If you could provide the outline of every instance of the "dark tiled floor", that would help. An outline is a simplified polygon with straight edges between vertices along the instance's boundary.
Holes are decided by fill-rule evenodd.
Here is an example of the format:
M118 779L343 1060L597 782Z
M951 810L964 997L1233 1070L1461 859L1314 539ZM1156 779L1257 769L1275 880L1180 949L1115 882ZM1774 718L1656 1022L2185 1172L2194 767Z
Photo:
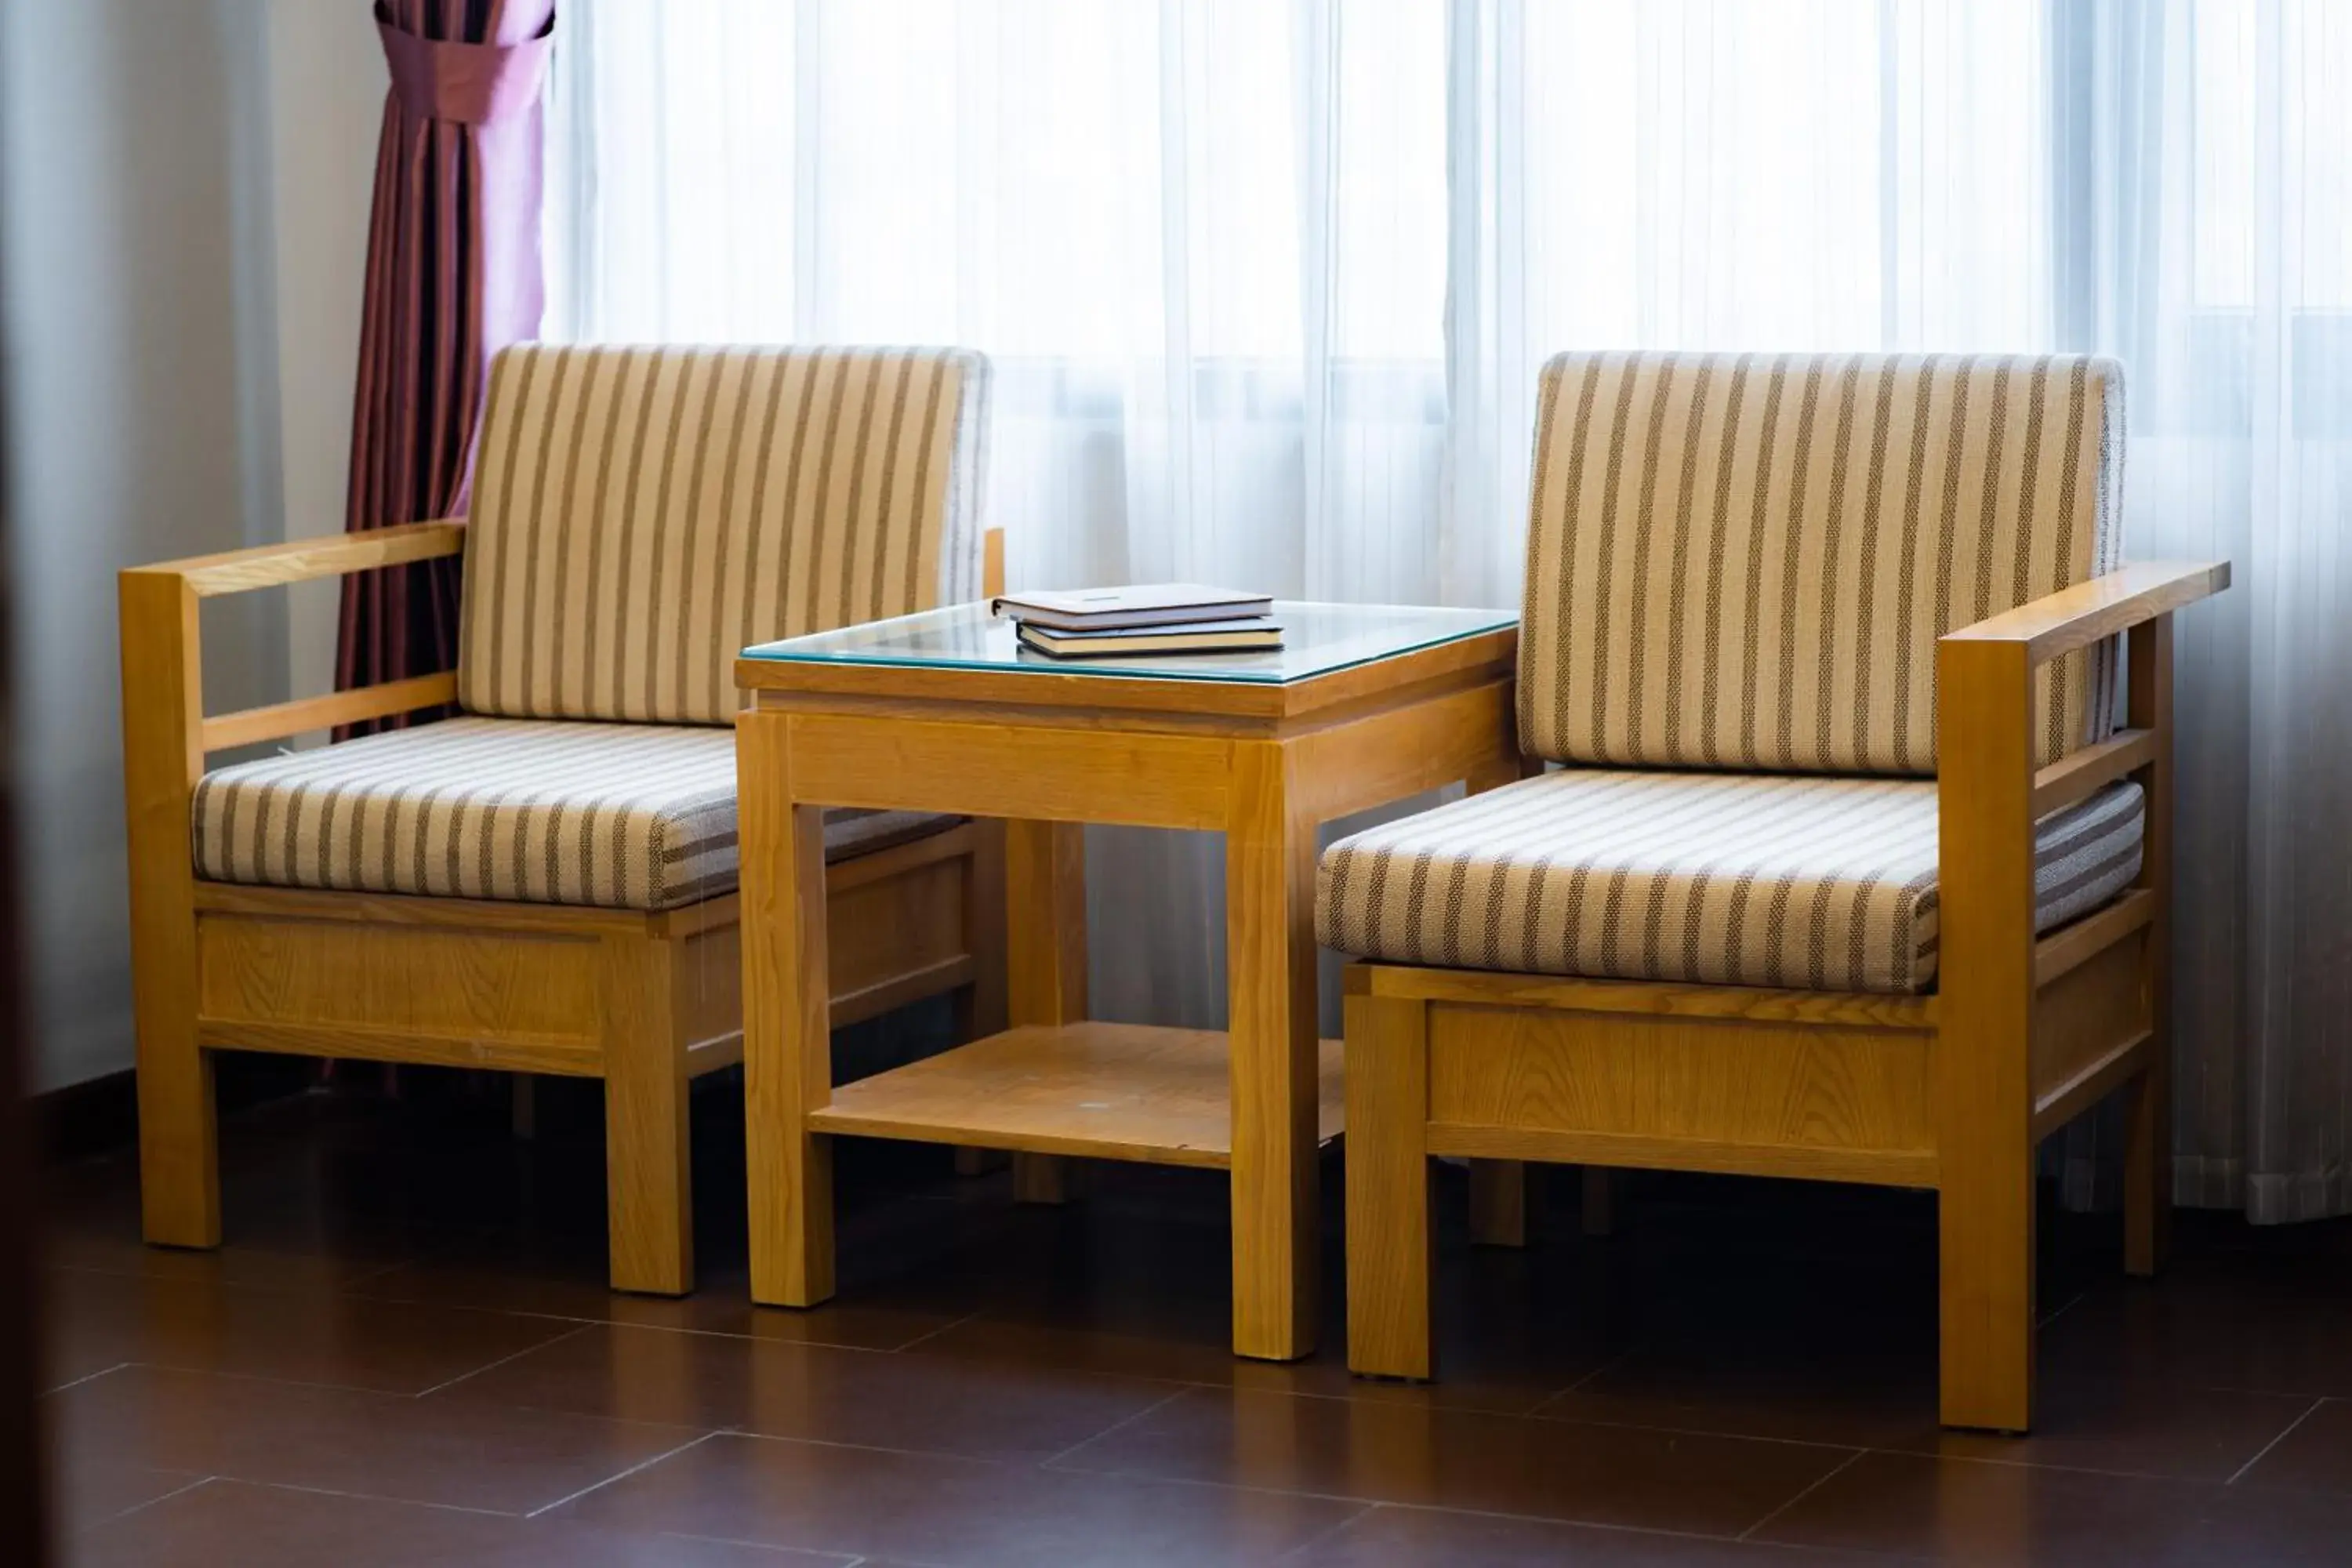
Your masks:
M739 1092L720 1082L697 1097L703 1289L684 1302L613 1297L603 1288L602 1175L593 1089L552 1090L539 1141L509 1139L499 1103L446 1077L412 1075L403 1098L310 1096L232 1119L222 1135L229 1247L207 1256L140 1247L132 1167L114 1158L51 1173L47 1410L69 1563L114 1564L1562 1564L1727 1568L1919 1562L2158 1565L2352 1564L2352 1224L2258 1232L2225 1216L2183 1215L2177 1267L2152 1287L2121 1278L2112 1219L2044 1215L2042 1426L2018 1442L1939 1433L1934 1424L1933 1203L1914 1195L1719 1180L1639 1180L1614 1239L1580 1237L1565 1179L1537 1245L1520 1253L1470 1249L1453 1227L1441 1245L1442 1382L1425 1388L1352 1381L1342 1364L1337 1213L1328 1215L1324 1352L1288 1367L1230 1358L1223 1184L1203 1173L1109 1168L1066 1210L1015 1208L1003 1176L957 1181L940 1150L843 1146L840 1299L808 1314L752 1309L744 1293ZM1463 1195L1448 1173L1444 1214L1456 1226Z

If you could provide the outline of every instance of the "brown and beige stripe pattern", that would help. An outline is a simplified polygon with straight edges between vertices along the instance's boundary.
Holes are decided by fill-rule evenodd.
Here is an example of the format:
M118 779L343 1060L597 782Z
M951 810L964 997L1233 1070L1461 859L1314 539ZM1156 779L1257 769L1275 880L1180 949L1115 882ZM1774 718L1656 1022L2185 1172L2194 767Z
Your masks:
M1522 743L1534 753L1570 763L1933 775L1935 643L1940 635L2106 571L2119 559L2124 382L2116 362L2075 356L1570 353L1551 360L1540 377L1518 689ZM2110 731L2115 658L2112 647L2070 656L2040 672L2033 698L2041 760L2050 761Z
M725 729L465 718L218 769L199 781L193 807L197 875L224 882L654 910L714 898L736 886L738 861L733 734ZM948 826L956 819L917 813L831 813L824 827L827 860L869 852Z
M1316 923L1320 942L1352 954L1398 963L1584 976L1853 992L1925 991L1937 973L1937 786L1915 780L1570 769L1545 774L1342 839L1319 862ZM2106 900L2129 883L2140 867L2144 809L2140 787L2125 782L2042 820L2035 829L2036 931L2049 929Z
M459 704L469 711L519 717L723 724L738 707L731 664L742 646L970 599L979 593L981 473L989 363L979 354L959 350L629 348L524 344L501 352L492 368L468 535L459 672Z

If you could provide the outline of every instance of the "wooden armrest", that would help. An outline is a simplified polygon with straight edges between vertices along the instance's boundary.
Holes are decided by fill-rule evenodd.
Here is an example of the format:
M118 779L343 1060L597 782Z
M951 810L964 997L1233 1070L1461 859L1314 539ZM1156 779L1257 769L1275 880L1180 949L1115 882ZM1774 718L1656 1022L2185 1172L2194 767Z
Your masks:
M174 578L198 597L207 597L457 554L464 549L465 525L458 520L446 519L399 525L358 532L295 541L125 569L124 578Z
M2022 644L2029 668L2097 641L2228 588L2231 578L2229 562L2137 562L1945 635L1941 642Z

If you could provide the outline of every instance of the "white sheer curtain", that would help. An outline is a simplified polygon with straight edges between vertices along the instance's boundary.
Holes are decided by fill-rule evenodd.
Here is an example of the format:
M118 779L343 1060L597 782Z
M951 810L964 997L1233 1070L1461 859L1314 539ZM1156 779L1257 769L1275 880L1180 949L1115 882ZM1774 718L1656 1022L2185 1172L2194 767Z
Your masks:
M2180 933L2181 1197L2282 1219L2352 1208L2344 1147L2352 1129L2352 859L2338 825L2352 777L2339 564L2352 397L2352 7L2333 0L568 0L551 125L551 317L562 334L604 340L955 341L990 351L1001 367L990 500L1023 585L1194 575L1321 598L1513 603L1536 364L1561 346L2103 350L2132 369L2131 552L2230 554L2242 586L2183 625ZM1213 1024L1222 1013L1222 899L1214 839L1101 831L1093 836L1097 1007L1108 1016ZM2086 1129L2069 1169L2081 1196L2099 1166Z

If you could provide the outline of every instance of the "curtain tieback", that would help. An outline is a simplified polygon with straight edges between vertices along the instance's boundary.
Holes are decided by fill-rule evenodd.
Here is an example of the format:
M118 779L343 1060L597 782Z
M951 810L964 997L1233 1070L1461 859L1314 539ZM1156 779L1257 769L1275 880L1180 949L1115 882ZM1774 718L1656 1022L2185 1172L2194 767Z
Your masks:
M409 112L421 118L479 126L527 110L538 98L545 69L552 27L537 37L509 44L472 43L430 39L404 30L387 20L379 5L377 20L395 97Z

